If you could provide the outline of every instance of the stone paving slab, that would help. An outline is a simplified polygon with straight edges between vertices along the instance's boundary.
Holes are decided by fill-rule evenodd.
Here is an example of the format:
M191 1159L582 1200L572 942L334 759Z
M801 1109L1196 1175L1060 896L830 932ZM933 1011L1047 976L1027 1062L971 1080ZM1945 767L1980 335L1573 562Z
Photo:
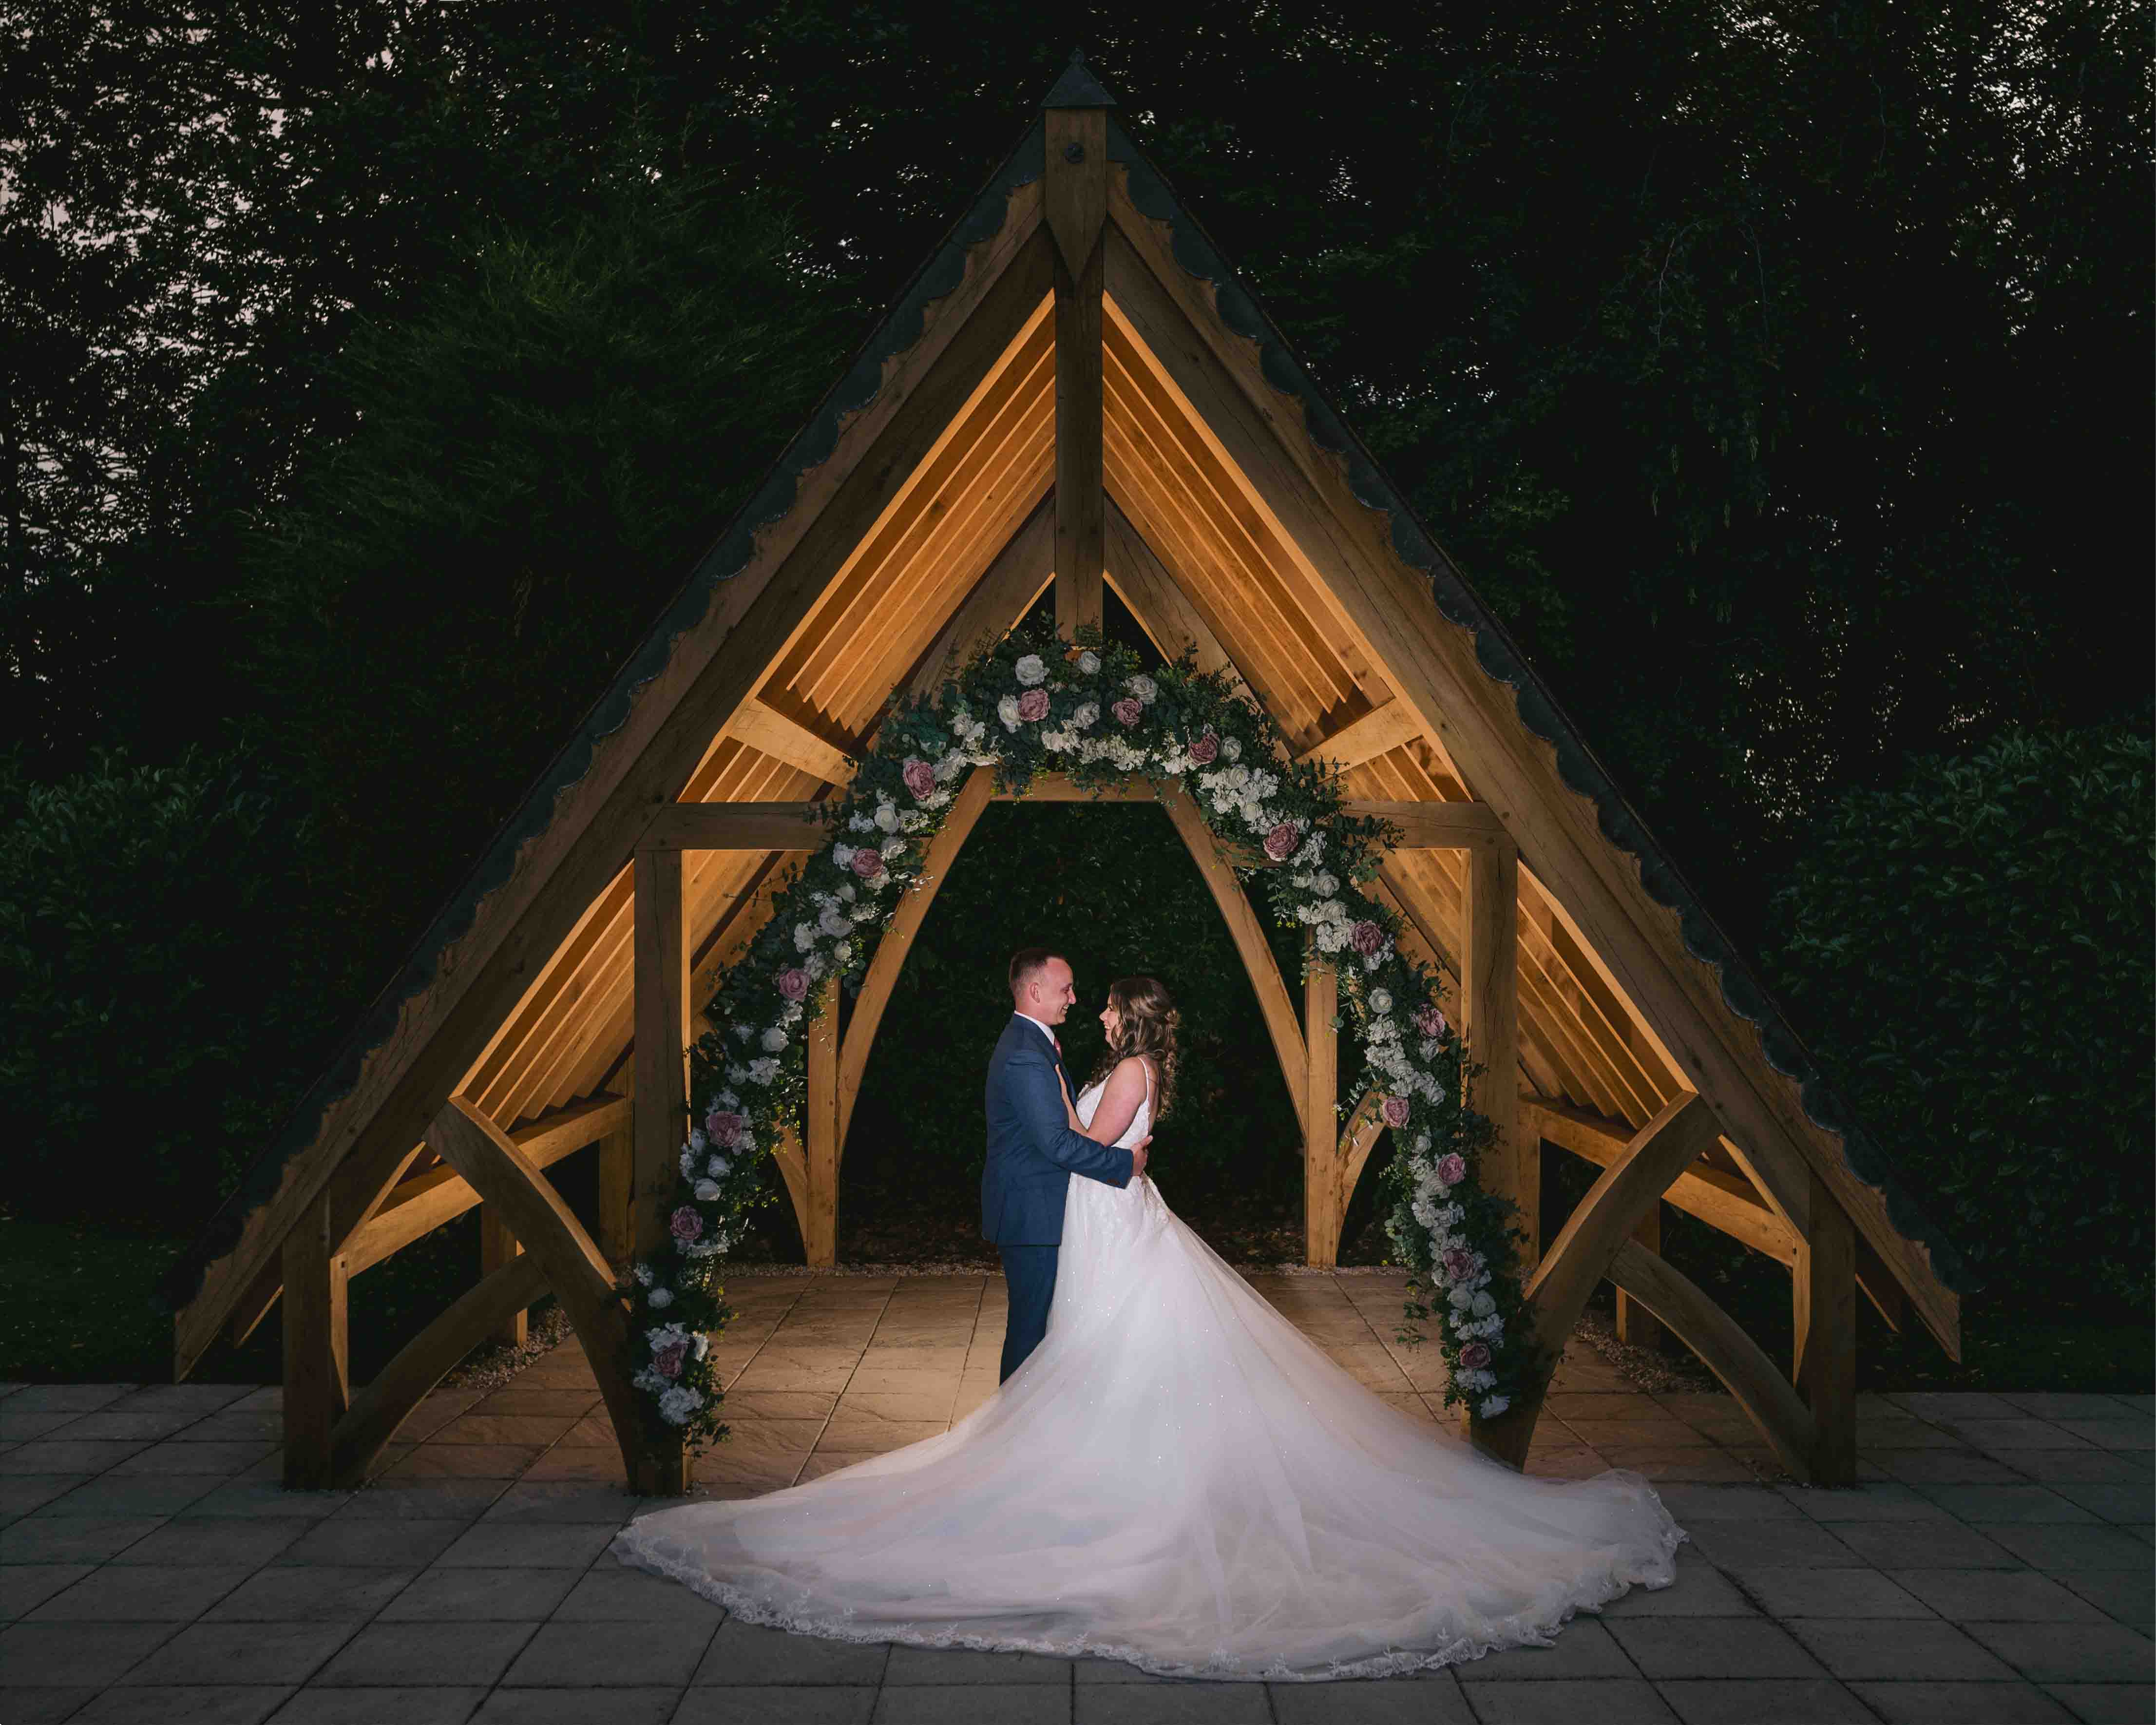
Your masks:
M358 1491L288 1493L280 1487L279 1391L244 1386L0 1385L0 1720L299 1725L1623 1725L1645 1720L1697 1725L1993 1725L2152 1720L2156 1402L2143 1395L1905 1394L1861 1399L1861 1485L1828 1491L1789 1481L1727 1396L1643 1394L1583 1343L1566 1353L1528 1466L1549 1476L1580 1477L1617 1464L1645 1471L1691 1535L1675 1585L1574 1620L1550 1649L1517 1649L1416 1678L1330 1684L1176 1683L1116 1663L831 1643L742 1624L682 1588L615 1563L605 1547L634 1510L587 1363L572 1340L497 1389L438 1390L408 1420L373 1481ZM767 1491L946 1429L993 1393L1005 1307L999 1278L973 1276L738 1277L727 1294L742 1314L717 1350L736 1439L700 1463L700 1489L714 1497ZM1258 1274L1250 1279L1322 1348L1399 1408L1451 1427L1435 1359L1396 1341L1397 1277Z

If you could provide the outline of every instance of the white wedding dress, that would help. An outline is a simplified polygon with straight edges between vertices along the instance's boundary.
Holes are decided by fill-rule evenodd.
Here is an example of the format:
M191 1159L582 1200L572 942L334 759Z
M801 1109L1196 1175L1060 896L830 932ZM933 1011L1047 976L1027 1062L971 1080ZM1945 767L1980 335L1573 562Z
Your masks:
M1046 1338L997 1394L947 1433L754 1500L690 1503L639 1516L613 1542L622 1560L675 1579L747 1620L848 1640L1113 1656L1161 1675L1303 1680L1400 1673L1520 1644L1543 1645L1577 1609L1597 1607L1635 1584L1668 1585L1682 1533L1642 1477L1616 1470L1578 1483L1524 1478L1430 1423L1394 1409L1334 1364L1174 1215L1148 1179L1121 1189L1073 1177ZM1149 1129L1149 1099L1120 1142L1135 1144ZM1091 1086L1077 1106L1089 1122L1101 1091Z

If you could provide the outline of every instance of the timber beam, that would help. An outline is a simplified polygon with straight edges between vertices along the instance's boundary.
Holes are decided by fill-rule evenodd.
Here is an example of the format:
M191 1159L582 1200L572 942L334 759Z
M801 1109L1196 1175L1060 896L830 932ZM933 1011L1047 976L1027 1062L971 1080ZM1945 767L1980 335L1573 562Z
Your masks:
M858 745L850 749L842 749L760 697L745 703L727 726L726 735L835 786L850 782L855 768L851 757L861 752Z
M1383 755L1403 743L1423 734L1422 726L1409 704L1394 698L1345 725L1299 755L1300 762L1322 760L1344 771Z
M1056 629L1067 639L1081 626L1101 627L1104 619L1105 465L1102 335L1103 234L1106 218L1108 172L1106 108L1097 105L1097 90L1082 91L1067 78L1049 98L1054 105L1068 94L1084 105L1046 106L1044 214L1054 249Z
M671 803L660 807L637 841L639 851L680 852L695 850L770 851L808 850L819 848L827 836L823 824L829 810L818 803Z
M1635 1137L1573 1211L1526 1288L1526 1344L1540 1359L1538 1382L1522 1391L1508 1410L1493 1420L1471 1419L1469 1434L1476 1448L1515 1467L1523 1466L1550 1378L1595 1286L1604 1277L1613 1258L1678 1175L1715 1143L1718 1130L1712 1111L1699 1096L1686 1091L1672 1101Z

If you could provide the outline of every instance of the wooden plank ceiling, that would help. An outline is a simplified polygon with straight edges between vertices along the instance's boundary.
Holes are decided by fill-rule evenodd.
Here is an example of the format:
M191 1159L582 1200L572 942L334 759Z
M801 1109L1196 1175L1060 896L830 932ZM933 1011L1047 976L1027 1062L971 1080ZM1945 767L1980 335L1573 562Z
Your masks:
M1346 759L1348 795L1382 800L1459 800L1472 793L1435 739L1394 717L1394 689L1354 646L1246 481L1111 299L1104 321L1106 472L1109 497L1158 561L1152 570L1119 569L1111 532L1109 577L1168 652L1202 629L1207 661L1224 657L1276 717L1295 752ZM741 717L714 741L682 794L684 801L797 801L829 795L897 690L903 690L1052 485L1055 353L1051 303L1048 298L855 553ZM631 886L624 868L545 967L460 1086L460 1092L504 1129L627 1080L631 1033ZM1524 862L1521 872L1521 1081L1524 1088L1634 1128L1650 1118L1684 1086L1654 1039ZM721 964L757 927L785 866L783 856L692 852L685 871L698 999L706 998ZM1412 926L1411 943L1450 975L1460 911L1465 859L1444 852L1404 852L1389 863L1382 886ZM1142 600L1164 571L1181 595L1176 618Z

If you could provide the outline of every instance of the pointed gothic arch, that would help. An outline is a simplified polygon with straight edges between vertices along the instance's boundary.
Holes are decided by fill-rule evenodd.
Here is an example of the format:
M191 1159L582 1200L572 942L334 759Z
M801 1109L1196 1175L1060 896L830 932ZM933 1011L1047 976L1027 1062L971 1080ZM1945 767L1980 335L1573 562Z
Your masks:
M680 593L175 1275L177 1373L285 1301L288 1476L297 1484L354 1476L459 1349L518 1310L536 1277L572 1283L596 1370L613 1371L595 1266L654 1241L682 1126L684 1050L696 1003L762 922L784 865L895 699L1021 616L1052 583L1060 625L1098 621L1111 586L1162 648L1235 673L1298 752L1337 762L1349 798L1393 817L1409 834L1378 883L1418 953L1452 979L1501 1145L1485 1180L1532 1210L1545 1145L1600 1163L1604 1178L1536 1269L1535 1310L1553 1336L1603 1277L1696 1347L1797 1468L1832 1480L1854 1467L1854 1291L1958 1351L1958 1264L1542 684L1307 377L1264 315L1082 77L1069 78L737 521L689 572ZM377 1381L354 1394L342 1362L349 1280L442 1219L484 1201L501 1261ZM1348 1196L1378 1133L1367 1106L1336 1118L1329 974L1317 968L1297 1014L1276 971L1267 1019L1303 1120L1312 1260L1328 1261ZM1791 1269L1798 1352L1784 1372L1652 1253L1660 1203L1686 1209ZM835 1186L839 1152L867 1051L812 1039L808 1139L784 1163L805 1215ZM601 1166L601 1237L579 1245L540 1193L548 1163L596 1143ZM873 1028L917 919L891 933L855 1024ZM652 1489L682 1481L682 1455L624 1435L634 1478ZM1533 1427L1533 1399L1476 1436L1517 1461Z

